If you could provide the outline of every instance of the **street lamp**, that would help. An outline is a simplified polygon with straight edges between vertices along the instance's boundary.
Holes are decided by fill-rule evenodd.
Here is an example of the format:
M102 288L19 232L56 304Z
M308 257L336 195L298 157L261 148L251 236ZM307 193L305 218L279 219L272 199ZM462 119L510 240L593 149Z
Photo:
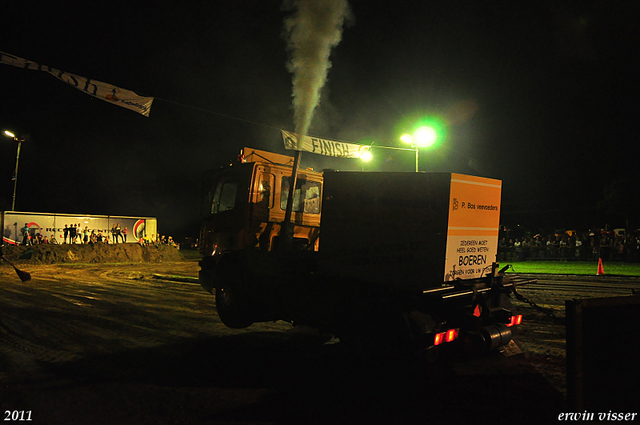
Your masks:
M361 166L361 171L365 171L364 163L368 163L372 160L373 156L369 148L361 152L359 156L358 156L361 161L362 161Z
M366 150L359 156L360 160L364 162L370 162L373 157L370 151L371 150Z
M15 204L17 184L18 174L19 159L20 155L21 145L25 138L20 136L20 138L16 137L14 133L5 130L4 135L13 139L18 143L15 168L13 177L14 185L11 211L15 211Z
M401 136L400 140L405 143L409 144L414 151L415 149L415 171L419 172L419 148L428 147L432 146L437 141L437 132L433 127L427 126L421 126L415 131L413 135L405 134Z

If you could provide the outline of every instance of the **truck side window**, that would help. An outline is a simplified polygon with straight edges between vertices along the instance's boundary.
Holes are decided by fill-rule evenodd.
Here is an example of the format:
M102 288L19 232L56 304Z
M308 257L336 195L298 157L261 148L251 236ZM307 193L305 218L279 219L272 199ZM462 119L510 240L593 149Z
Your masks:
M296 190L294 192L293 211L302 212L309 214L320 214L320 207L321 183L298 178ZM281 187L281 209L286 210L290 184L290 177L283 177Z
M233 209L235 205L236 199L237 189L238 183L235 181L224 181L220 182L216 188L212 205L212 214L229 210Z

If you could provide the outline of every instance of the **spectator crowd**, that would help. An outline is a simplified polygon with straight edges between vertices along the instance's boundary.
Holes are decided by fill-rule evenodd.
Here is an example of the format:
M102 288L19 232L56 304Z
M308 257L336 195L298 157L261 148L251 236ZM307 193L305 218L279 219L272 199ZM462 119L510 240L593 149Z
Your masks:
M58 244L88 244L101 243L108 244L127 243L128 229L127 227L122 228L119 223L113 225L110 231L99 229L90 229L86 225L83 229L80 224L65 225L61 235L59 235L60 241L56 237L56 233L52 234L50 238L45 235L42 235L41 228L30 228L27 222L21 230L22 240L21 245ZM145 235L137 241L142 245L153 245L165 244L179 248L178 244L174 242L173 238L159 235Z
M618 234L608 231L598 231L596 232L570 232L545 236L539 234L532 237L514 238L501 237L499 241L498 254L498 261L554 260L575 261L596 261L600 259L607 261L636 262L640 261L640 238L634 234Z
M148 245L153 245L157 247L159 245L167 245L175 247L179 249L181 247L173 240L172 236L156 235L158 236L152 234L150 237L146 235L138 241L141 246Z

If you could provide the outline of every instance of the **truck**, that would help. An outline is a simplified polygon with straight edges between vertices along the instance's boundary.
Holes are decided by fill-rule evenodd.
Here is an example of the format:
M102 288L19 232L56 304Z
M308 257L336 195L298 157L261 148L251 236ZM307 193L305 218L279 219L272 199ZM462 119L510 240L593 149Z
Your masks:
M299 169L295 189L290 191L292 176L292 157L249 148L243 148L238 162L216 172L207 195L206 211L199 238L200 260L199 282L204 289L214 295L218 317L230 328L245 328L256 322L284 320L296 325L305 325L336 337L341 343L366 350L437 353L454 346L476 351L496 349L509 343L516 328L522 321L509 300L515 287L528 281L516 276L507 277L496 261L502 184L499 180L453 173L366 172ZM283 220L291 191L293 195L290 230L287 234Z

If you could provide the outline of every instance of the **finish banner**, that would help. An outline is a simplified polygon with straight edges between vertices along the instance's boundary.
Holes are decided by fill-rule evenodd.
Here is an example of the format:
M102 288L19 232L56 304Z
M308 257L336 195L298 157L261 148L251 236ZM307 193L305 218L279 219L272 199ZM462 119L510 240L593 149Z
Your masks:
M343 142L306 136L299 140L297 134L281 130L284 142L285 148L289 150L294 150L308 152L328 156L348 158L359 158L371 148L367 146Z
M90 95L149 117L150 109L154 98L140 96L133 92L106 83L93 80L73 74L68 73L24 59L2 52L0 52L0 63L15 66L20 68L44 71L66 83Z

